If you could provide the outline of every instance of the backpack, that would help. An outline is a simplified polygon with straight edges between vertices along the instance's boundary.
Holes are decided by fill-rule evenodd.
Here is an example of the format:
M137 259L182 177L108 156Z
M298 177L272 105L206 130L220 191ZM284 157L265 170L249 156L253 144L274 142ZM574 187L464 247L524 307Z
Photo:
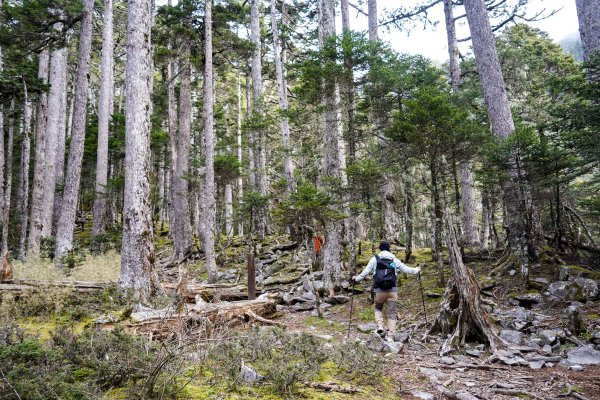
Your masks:
M389 290L396 287L396 272L394 267L392 267L393 263L393 260L383 259L375 255L376 261L376 269L374 277L374 288L385 290Z

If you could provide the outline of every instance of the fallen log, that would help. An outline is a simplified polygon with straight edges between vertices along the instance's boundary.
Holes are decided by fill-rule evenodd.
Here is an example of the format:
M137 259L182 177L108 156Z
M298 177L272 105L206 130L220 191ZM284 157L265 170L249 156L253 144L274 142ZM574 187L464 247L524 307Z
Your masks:
M276 310L276 305L281 301L280 296L273 294L265 294L254 300L249 300L215 303L205 303L185 306L182 312L178 312L174 309L158 310L146 310L131 314L132 322L126 323L125 327L130 333L148 335L154 338L163 338L175 333L186 331L193 331L205 326L208 336L213 327L221 325L232 326L250 322L259 322L276 325L276 321L268 320L264 317L273 314Z
M225 301L233 301L248 300L248 293L246 285L232 284L207 284L203 285L199 284L188 284L186 289L180 292L184 297L186 303L195 303L198 295L206 302L213 302L218 300ZM178 287L177 283L165 283L161 286L167 291L175 291ZM262 292L258 289L255 294L260 295Z
M59 288L68 288L78 292L101 292L108 288L116 286L116 284L111 282L99 282L77 281L56 281L52 282L48 281L28 280L13 280L12 283L8 283L0 284L0 291L14 291L19 292L31 290L37 290L50 287Z
M359 389L351 387L346 387L335 383L329 382L304 382L304 385L315 389L322 390L328 392L336 392L348 394L355 394L361 392Z

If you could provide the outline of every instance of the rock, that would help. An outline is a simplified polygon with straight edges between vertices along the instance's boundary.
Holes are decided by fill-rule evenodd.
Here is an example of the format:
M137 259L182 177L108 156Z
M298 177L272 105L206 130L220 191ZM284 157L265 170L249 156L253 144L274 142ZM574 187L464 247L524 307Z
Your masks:
M547 354L553 353L552 352L552 347L549 345L547 344L543 346L542 351Z
M316 307L316 303L314 302L305 302L303 303L297 303L291 306L290 307L291 310L296 311L306 311L314 309Z
M435 396L433 394L425 392L415 390L411 392L412 395L417 398L423 400L434 400L435 398Z
M531 348L534 350L538 350L540 349L539 340L538 338L532 339L528 338L524 338L523 341L523 345Z
M550 283L549 279L542 277L534 277L536 278L531 278L529 281L529 287L530 287L537 290L544 290Z
M509 271L509 275L512 276L510 277L515 276L516 272L516 270L512 269Z
M528 293L526 294L518 295L513 298L518 301L520 306L527 308L531 308L534 304L539 304L542 300L542 296L538 293Z
M481 351L476 349L469 349L465 351L466 354L472 357L480 357L481 353Z
M576 364L583 365L600 365L600 351L597 350L590 347L580 347L567 352L567 357L566 362L572 365Z
M426 295L429 298L438 299L436 298L441 298L442 296L441 294L432 292L427 292Z
M560 266L559 269L559 281L568 281L571 275L571 269L568 267L564 266Z
M109 313L107 314L103 314L96 318L93 322L95 324L103 324L114 323L119 322L119 318L113 314Z
M560 281L550 284L547 290L549 296L565 301L585 301L597 299L599 293L598 284L593 280L585 278L577 278L572 281Z
M501 338L507 342L513 344L519 345L521 344L523 339L523 335L521 332L512 330L502 330L500 334L500 338Z
M240 378L245 382L249 384L252 384L263 380L264 378L263 376L257 373L254 369L250 367L245 365L242 362L242 365L240 369Z
M421 367L420 366L419 371L422 375L425 375L428 379L436 381L439 380L443 380L447 378L447 374L439 370L431 368Z
M575 371L577 372L585 370L584 369L584 367L580 366L582 365L571 365L569 368L570 370Z
M381 338L377 333L374 333L370 334L366 344L366 347L373 351L378 352L383 352L387 347L387 345L383 338Z
M324 340L329 341L330 341L334 338L333 337L332 335L323 334L319 334L314 336Z
M381 350L385 353L390 354L397 354L402 350L403 346L403 344L394 342L386 341L385 344L384 348Z
M477 385L473 382L464 382L465 384L465 386L470 387L470 388L475 386Z
M441 357L440 360L441 363L447 365L451 365L455 364L455 360L451 357L447 357Z
M592 334L590 341L595 344L600 344L600 331L597 331Z
M543 346L547 345L551 345L555 343L557 339L557 334L555 330L543 330L539 332L538 331L538 335L541 340L541 345Z
M545 362L543 361L533 361L528 363L529 368L532 369L536 370L540 369L544 366Z
M408 342L408 341L410 337L410 333L406 331L398 331L394 336L394 340L395 342L404 343Z
M360 324L357 326L357 330L362 333L371 333L377 329L377 325L373 323L368 323L366 324Z

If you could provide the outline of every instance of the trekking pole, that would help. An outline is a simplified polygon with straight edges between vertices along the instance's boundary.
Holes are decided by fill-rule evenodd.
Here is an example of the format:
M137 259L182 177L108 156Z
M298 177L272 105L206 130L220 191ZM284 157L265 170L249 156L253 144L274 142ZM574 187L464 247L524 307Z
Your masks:
M423 288L421 278L421 274L419 271L418 276L418 278L420 289L422 301L422 304L425 318L426 324L428 327L428 322L426 312L424 297Z
M351 300L350 307L350 315L348 325L347 336L349 339L350 333L351 325L353 310L354 291L355 283L357 282L353 281L352 286Z

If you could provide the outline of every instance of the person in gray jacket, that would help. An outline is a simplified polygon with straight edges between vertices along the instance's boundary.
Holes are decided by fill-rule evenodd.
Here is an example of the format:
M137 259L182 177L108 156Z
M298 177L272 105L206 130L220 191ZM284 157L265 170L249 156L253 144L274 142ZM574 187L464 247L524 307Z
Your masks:
M396 274L398 271L411 274L419 274L421 270L420 267L414 268L409 267L403 263L390 252L390 243L385 241L380 243L379 247L380 253L372 257L367 265L361 273L352 278L353 283L362 281L365 277L370 276L374 278L374 290L375 294L374 303L374 314L377 325L377 333L383 336L385 329L383 310L384 305L386 305L387 323L387 331L386 340L392 341L396 332L397 317L396 314L396 305L398 298L398 291L396 285ZM390 275L391 271L395 272Z

